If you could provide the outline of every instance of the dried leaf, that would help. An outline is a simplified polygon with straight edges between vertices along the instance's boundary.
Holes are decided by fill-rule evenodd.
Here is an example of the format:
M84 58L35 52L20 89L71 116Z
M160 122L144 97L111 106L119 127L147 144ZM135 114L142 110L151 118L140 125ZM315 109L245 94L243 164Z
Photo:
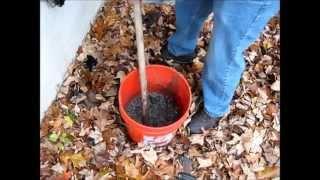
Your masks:
M150 168L141 179L142 180L154 180L159 179L159 176L154 173Z
M236 103L236 107L241 110L248 110L249 107L240 103Z
M254 133L253 131L252 133L252 129L248 129L241 137L242 138L242 142L244 145L245 149L248 153L250 152L257 153L262 151L261 147L260 146L263 141L263 139L265 135L266 129L255 129Z
M167 161L174 158L175 151L173 151L175 150L171 148L173 147L168 146L168 148L170 151L170 153L169 154L165 152L160 154L158 157L159 160L162 160Z
M72 163L75 168L78 168L86 166L86 160L82 155L81 153L77 153L75 154L74 154L70 156L70 159Z
M205 42L204 42L203 38L199 38L197 42L197 44L198 46L203 48L205 46Z
M266 129L256 129L253 134L253 136L251 140L251 144L250 151L255 153L256 152L261 152L261 148L260 146L263 141L264 136L266 131Z
M202 156L201 152L197 150L198 149L194 146L191 146L188 151L188 155L191 157L198 157Z
M267 100L268 98L268 96L266 90L261 88L258 88L258 92L261 98L264 98L262 99Z
M131 178L133 178L140 179L141 177L139 170L139 169L136 168L135 165L128 160L125 160L124 163L125 171L126 175L130 177Z
M68 171L69 172L64 172L61 176L61 179L66 180L69 180L71 177L72 176L72 172ZM58 178L56 179L60 179L60 178Z
M131 38L132 37L128 35L124 35L120 37L120 43L122 47L130 48L133 44L133 42Z
M271 86L271 89L275 91L280 91L280 80L276 80Z
M192 70L196 73L200 73L202 70L204 66L204 62L203 64L200 60L199 62L199 58L196 58L193 62L192 66Z
M94 173L92 169L91 171L87 169L81 169L83 170L79 171L79 174L84 176L85 180L93 180L94 178Z
M250 76L249 72L245 71L242 76L242 80L245 82L249 82L250 80Z
M261 156L261 154L257 153L247 153L249 154L245 155L246 158L249 163L253 164L257 162L257 160L258 162Z
M111 124L116 120L112 119L110 118L112 118L110 114L108 114L110 113L104 110L100 110L97 114L96 118L97 118L94 122L95 124L100 130L102 132L104 131L106 126ZM109 119L111 120L108 120Z
M272 57L271 57L268 55L263 55L261 58L262 63L268 64L272 64Z
M280 168L276 166L272 166L274 167L267 167L263 170L258 172L257 173L256 175L258 179L262 179L273 178L279 176L280 172Z
M265 69L265 73L267 74L271 74L273 67L274 66L270 65Z
M249 90L254 94L256 94L254 95L258 94L258 88L259 88L257 84L258 83L254 83L249 85L248 86Z
M96 144L98 145L93 146L94 153L97 154L101 153L105 151L106 151L106 144L102 142L103 143Z
M278 109L276 105L272 103L271 103L267 105L266 112L267 114L272 116L273 115L276 113L277 113Z
M161 7L161 12L162 12L167 15L171 14L172 12L172 6L167 5L163 5L159 7Z
M64 119L59 117L57 118L56 118L52 125L52 130L59 131L61 128L61 126L64 120Z
M80 96L74 96L71 98L71 102L78 104L87 99L87 96L83 94L78 95Z
M74 111L77 115L78 114L81 112L80 107L76 104L74 108Z
M234 145L239 143L238 142L242 139L241 138L238 134L232 133L234 134L230 134L233 136L233 139L227 142L226 143L230 145Z
M256 176L254 172L248 167L248 164L244 163L245 164L241 164L241 167L245 175L247 175L247 178L245 179L250 180L256 180Z
M231 153L233 150L237 153L235 154L239 156L242 152L243 153L245 149L244 148L242 144L243 143L239 143L235 145L235 147L234 145L230 151Z
M247 53L249 54L248 55L249 61L253 62L256 56L257 58L258 55L256 51L251 51Z
M110 158L110 152L109 154L106 148L106 143L102 142L103 143L99 143L99 144L94 146L93 148L94 152L94 157L96 164L97 167L100 168L104 166L107 166L109 164Z
M268 153L264 153L265 158L266 160L269 164L273 164L277 163L277 162L279 159L279 153L275 153L269 152Z
M189 139L191 142L191 144L198 144L203 145L204 143L204 136L205 138L204 134L194 134L190 136Z
M258 74L259 78L264 79L267 77L265 73L263 72L261 72Z
M99 128L95 128L94 130L90 130L90 132L88 136L89 137L93 139L95 144L97 144L103 140L101 132L97 129Z
M268 40L263 41L263 45L264 49L268 49L273 47L272 41L270 39L266 39Z
M198 168L205 168L209 167L213 165L212 159L210 158L206 158L198 157L197 160L199 164Z
M218 153L216 151L213 151L205 153L206 155L206 157L210 158L213 164L214 163L215 163L218 157Z
M99 106L100 111L101 110L109 111L109 108L113 105L112 102L108 101L107 101L103 103ZM96 110L95 113L97 112Z
M117 88L111 87L113 88L111 88L107 91L104 93L104 96L108 97L112 96L116 96L118 92L117 93Z
M258 64L255 65L254 70L258 73L262 72L263 70L263 65L258 63Z
M76 77L72 76L70 76L64 81L63 86L69 86L70 83L76 81Z
M159 176L169 175L171 177L175 176L174 175L174 165L172 163L168 163L167 161L162 160L158 160L156 163L155 167L157 167L153 169L154 173Z
M70 160L70 156L71 157L73 153L69 151L65 152L64 151L61 155L60 153L60 161L65 165L67 165L69 160Z
M177 29L176 28L174 25L170 24L169 23L168 27L173 30Z
M145 49L146 48L148 48L158 52L160 52L160 46L161 48L160 41L161 40L154 38L156 37L150 36L148 36L144 38Z
M200 48L198 54L199 57L204 57L206 54L206 50L202 48Z
M82 137L88 134L89 134L90 130L89 126L88 128L81 128L81 130L79 134L80 137Z
M89 89L85 86L81 86L80 88L85 94L88 90Z
M157 162L158 157L156 151L155 152L153 148L148 149L150 150L145 150L141 152L142 157L148 162L152 164L153 165L155 165L156 160Z
M51 167L52 170L57 172L58 173L63 173L66 169L64 166L59 163L58 163Z
M95 98L98 100L102 101L106 101L106 99L100 94L96 94Z

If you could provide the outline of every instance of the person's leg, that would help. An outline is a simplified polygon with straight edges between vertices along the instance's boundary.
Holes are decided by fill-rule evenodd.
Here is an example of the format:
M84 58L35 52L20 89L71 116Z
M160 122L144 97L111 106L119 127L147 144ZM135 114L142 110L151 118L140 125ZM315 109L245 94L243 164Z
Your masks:
M196 46L197 40L204 21L212 11L212 0L176 0L175 4L176 14L176 31L168 40L168 48L169 52L176 56L190 54L194 53Z
M229 106L235 91L245 67L245 61L243 56L243 52L252 42L258 38L264 27L273 15L275 15L279 9L279 1L273 0L267 0L263 1L259 0L243 0L239 1L219 0L214 0L213 3L214 21L215 25L213 31L213 36L206 59L206 63L204 68L203 77L204 112L203 110L201 115L195 115L189 126L192 133L201 133L200 127L208 128L217 124L205 122L212 117L215 121L229 110Z

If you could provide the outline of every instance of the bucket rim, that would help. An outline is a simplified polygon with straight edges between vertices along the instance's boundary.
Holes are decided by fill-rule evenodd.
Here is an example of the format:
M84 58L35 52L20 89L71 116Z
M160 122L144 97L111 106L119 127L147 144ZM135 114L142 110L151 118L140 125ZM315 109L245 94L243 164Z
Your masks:
M122 95L121 97L119 93L123 91L122 86L123 83L132 76L138 71L138 68L136 68L132 71L127 74L124 78L120 84L119 90L118 93L119 104L120 114L122 111L123 115L127 118L122 118L125 122L126 126L132 124L140 128L142 128L151 132L151 134L157 134L160 132L158 131L163 131L174 128L185 120L187 119L191 105L192 101L192 94L190 86L188 82L184 76L174 68L168 66L156 64L151 64L153 65L147 65L146 67L147 69L152 68L159 68L168 70L178 75L182 81L186 84L188 90L189 98L188 106L187 111L186 111L181 115L179 119L169 125L158 127L147 126L139 123L129 116L124 107L122 103ZM157 132L152 132L152 130L154 130ZM177 129L180 127L176 128Z

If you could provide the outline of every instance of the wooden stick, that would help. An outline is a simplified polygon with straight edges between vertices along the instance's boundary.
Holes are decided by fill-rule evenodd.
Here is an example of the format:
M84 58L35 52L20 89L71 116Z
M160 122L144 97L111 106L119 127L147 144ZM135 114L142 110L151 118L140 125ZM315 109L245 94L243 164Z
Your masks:
M139 69L140 84L141 90L142 104L142 108L143 122L147 122L147 109L148 105L147 92L147 88L146 69L146 63L144 51L143 28L142 30L142 26L143 27L142 23L141 4L140 0L134 0L134 19L136 34L136 40L137 50Z

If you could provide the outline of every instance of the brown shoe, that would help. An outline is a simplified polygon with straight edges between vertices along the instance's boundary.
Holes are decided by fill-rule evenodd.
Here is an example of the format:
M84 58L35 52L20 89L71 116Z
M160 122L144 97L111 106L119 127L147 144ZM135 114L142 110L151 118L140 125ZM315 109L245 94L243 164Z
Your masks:
M190 128L190 133L193 134L201 134L202 132L202 127L205 131L206 130L210 128L213 128L217 126L219 121L222 118L220 117L216 118L210 117L208 113L203 110L199 110L191 119L191 121L188 125L189 130Z

